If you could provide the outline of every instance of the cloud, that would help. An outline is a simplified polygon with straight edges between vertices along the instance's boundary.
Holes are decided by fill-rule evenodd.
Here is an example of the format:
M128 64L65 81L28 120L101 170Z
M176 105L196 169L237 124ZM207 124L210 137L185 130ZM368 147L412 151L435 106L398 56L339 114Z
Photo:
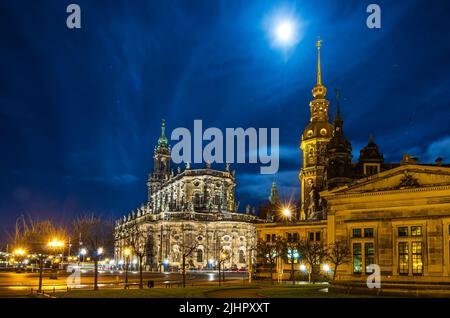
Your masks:
M434 162L435 158L441 157L445 160L446 158L450 160L450 136L446 136L442 138L431 143L426 151L424 160L425 159L429 162Z

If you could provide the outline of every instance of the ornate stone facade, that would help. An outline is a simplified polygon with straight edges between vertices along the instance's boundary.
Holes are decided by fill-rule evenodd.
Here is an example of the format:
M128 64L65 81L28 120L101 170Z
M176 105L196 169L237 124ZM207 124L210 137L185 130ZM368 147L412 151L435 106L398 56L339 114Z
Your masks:
M125 260L124 249L129 246L131 230L146 233L145 248L146 254L144 262L146 269L159 270L176 270L182 266L182 255L186 254L186 250L193 249L186 257L185 264L192 269L214 269L221 255L224 251L228 256L224 263L225 268L246 268L255 245L256 230L253 224L256 219L256 215L237 213L235 199L235 178L228 165L225 171L214 170L209 163L204 169L191 169L188 163L184 172L179 168L176 174L170 169L170 149L165 133L165 123L163 122L162 133L154 152L154 171L149 175L148 184L148 200L136 210L116 221L115 228L115 260L120 263Z
M324 100L326 89L321 82L320 47L319 43L318 81L313 90L314 100L310 103L311 119L302 136L303 165L300 172L301 192L301 217L282 222L266 217L266 222L257 225L258 239L272 242L277 236L299 240L318 241L330 245L338 241L347 245L351 252L351 261L338 269L337 278L365 281L370 272L368 265L374 264L380 266L383 281L393 280L411 282L450 282L450 166L442 163L442 158L437 158L435 163L418 164L418 159L406 154L399 163L385 163L384 157L371 135L368 143L361 151L357 162L352 162L352 147L350 142L344 135L344 122L341 116L338 101L336 114L333 125L328 123L328 102ZM289 271L289 265L285 264L285 271Z

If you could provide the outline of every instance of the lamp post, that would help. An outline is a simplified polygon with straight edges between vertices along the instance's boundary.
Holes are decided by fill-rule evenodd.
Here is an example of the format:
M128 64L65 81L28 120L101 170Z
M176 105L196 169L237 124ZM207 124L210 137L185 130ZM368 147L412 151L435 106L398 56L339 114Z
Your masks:
M82 262L86 261L85 260L85 255L87 254L87 250L84 248L83 247L80 251L80 255L82 256Z
M55 238L54 239L48 242L47 246L52 250L55 252L61 248L63 252L64 246L64 241L59 240ZM55 274L52 278L57 279L58 269L56 269ZM59 263L58 267L59 267L61 263L59 262L57 263ZM53 266L53 261L52 264Z
M228 254L224 252L222 252L220 256L219 263L218 261L219 279L219 286L221 286L221 264L223 264L222 267L222 281L225 282L225 272L224 263L228 256Z
M129 248L125 248L124 250L125 260L125 290L128 286L128 268L129 260L128 260L131 253L131 250Z
M19 260L18 263L19 265L20 263L20 261L21 263L24 256L25 254L26 256L26 250L23 248L16 248L13 252L14 258L15 260Z

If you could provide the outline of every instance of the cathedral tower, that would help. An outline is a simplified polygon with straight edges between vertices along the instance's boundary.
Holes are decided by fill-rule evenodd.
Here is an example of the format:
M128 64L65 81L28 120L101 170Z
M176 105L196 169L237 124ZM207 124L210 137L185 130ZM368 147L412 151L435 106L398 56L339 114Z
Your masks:
M328 121L328 117L329 101L325 98L327 91L326 87L322 83L322 77L320 56L321 42L319 39L316 44L318 52L317 73L317 81L312 91L313 99L309 104L310 110L310 121L302 135L300 148L303 154L303 164L299 174L299 178L301 185L301 218L306 219L314 219L319 208L319 199L318 192L325 188L326 145L332 137L333 127Z
M153 173L149 175L148 186L148 191L149 197L156 191L163 182L169 179L171 171L170 169L171 155L170 153L171 151L167 138L165 134L165 121L163 118L161 128L161 135L158 139L157 144L154 150L153 158L154 162L153 169Z

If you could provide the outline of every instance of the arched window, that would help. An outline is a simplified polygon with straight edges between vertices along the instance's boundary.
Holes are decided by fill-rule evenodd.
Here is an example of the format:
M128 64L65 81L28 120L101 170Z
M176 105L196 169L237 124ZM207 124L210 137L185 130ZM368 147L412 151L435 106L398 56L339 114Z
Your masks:
M245 255L243 250L240 250L239 253L239 263L245 263Z
M197 261L198 263L202 263L203 261L203 251L202 249L198 249L197 252Z
M199 193L195 193L194 196L194 206L198 207L198 205L199 207L201 203L200 200L200 195Z
M218 196L217 193L214 197L213 202L215 205L219 205L221 202L220 203L221 199L219 194Z

